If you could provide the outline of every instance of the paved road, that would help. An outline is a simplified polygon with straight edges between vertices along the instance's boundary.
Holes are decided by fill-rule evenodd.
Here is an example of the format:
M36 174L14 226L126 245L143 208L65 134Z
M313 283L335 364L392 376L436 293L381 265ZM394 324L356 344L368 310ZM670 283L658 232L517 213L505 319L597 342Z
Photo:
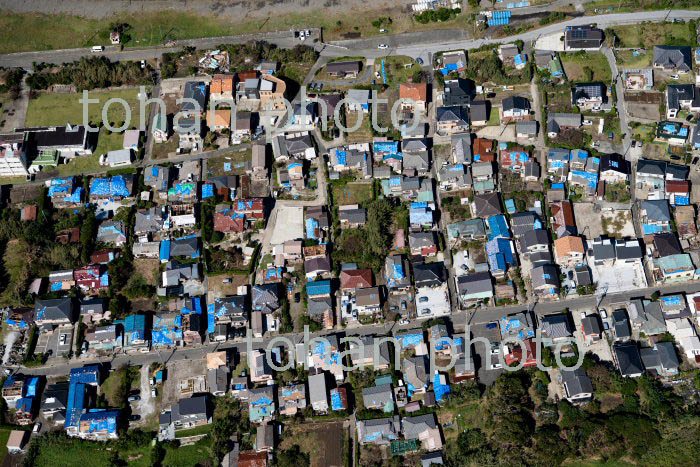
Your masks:
M384 36L371 39L339 41L331 43L339 46L347 47L347 50L331 48L325 48L321 54L329 56L360 55L370 58L377 58L391 54L406 55L416 58L420 57L425 60L428 54L451 49L474 49L486 44L512 42L518 39L527 42L536 40L541 36L562 32L568 26L575 26L596 23L600 29L616 25L635 24L646 21L651 22L660 22L670 18L695 19L700 18L700 11L680 10L664 10L589 16L583 16L562 22L549 25L505 38L493 39L468 39L457 37L442 41L418 40L413 34L409 35ZM389 45L389 49L381 50L376 47L381 43Z
M620 119L621 129L623 133L623 155L627 156L629 150L631 146L631 138L627 118L627 111L624 96L624 83L616 64L616 60L613 51L607 47L603 47L602 51L608 61L611 70L611 74L616 91L617 102L615 103L618 113Z
M652 287L632 291L606 295L602 297L596 295L545 303L541 302L534 304L486 308L475 311L459 311L450 316L455 332L463 332L464 326L468 321L471 325L492 322L509 315L529 309L540 315L561 311L567 307L571 310L588 309L595 309L600 301L601 306L621 305L636 297L648 296L657 290L664 294L670 294L682 292L689 293L700 292L700 281L690 283L678 284L661 287ZM114 358L88 359L66 363L62 361L42 367L27 369L26 373L37 375L58 376L67 374L71 369L90 363L110 363L114 367L122 365L149 365L154 362L164 363L169 361L190 360L199 360L210 352L235 348L239 352L246 352L247 343L238 341L205 345L198 347L188 347L130 355L120 355ZM417 327L421 321L415 321L409 325L401 326L396 323L389 323L359 326L346 331L346 336L359 336L371 334L382 335L395 331ZM274 336L270 335L257 343L252 343L252 349L265 348ZM283 335L294 343L302 342L304 338L303 332ZM324 331L319 333L310 333L310 338L335 333L331 331ZM278 341L274 345L282 345Z
M265 41L287 49L299 44L315 45L308 41L302 42L294 38L290 31L280 31L282 32L263 33L251 35L244 35L203 38L177 41L175 46L167 47L163 46L138 48L127 48L120 50L119 46L109 46L101 53L93 53L89 47L48 51L35 51L0 55L0 67L15 67L32 68L34 62L44 62L58 64L68 63L78 60L84 56L92 56L103 55L113 61L128 61L160 58L163 53L177 52L188 46L199 48L214 48L221 44L232 44L243 43L253 40ZM315 30L315 37L318 37L318 30Z

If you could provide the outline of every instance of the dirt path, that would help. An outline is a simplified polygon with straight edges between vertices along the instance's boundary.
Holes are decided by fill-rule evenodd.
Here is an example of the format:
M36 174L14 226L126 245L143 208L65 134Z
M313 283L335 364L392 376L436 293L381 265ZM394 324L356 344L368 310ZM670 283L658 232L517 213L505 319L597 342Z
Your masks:
M20 96L16 99L7 101L2 108L2 116L3 124L0 128L0 131L5 132L12 132L16 128L20 128L24 126L25 121L28 108L29 98L28 96L29 90L24 79L23 79L21 87Z

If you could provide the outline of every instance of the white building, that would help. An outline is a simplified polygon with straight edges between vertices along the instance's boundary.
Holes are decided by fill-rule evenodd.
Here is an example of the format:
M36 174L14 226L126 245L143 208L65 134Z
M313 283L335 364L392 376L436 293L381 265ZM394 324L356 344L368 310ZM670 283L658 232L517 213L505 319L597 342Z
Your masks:
M24 135L21 132L16 134L0 135L0 176L24 176L28 175L28 165L27 146Z

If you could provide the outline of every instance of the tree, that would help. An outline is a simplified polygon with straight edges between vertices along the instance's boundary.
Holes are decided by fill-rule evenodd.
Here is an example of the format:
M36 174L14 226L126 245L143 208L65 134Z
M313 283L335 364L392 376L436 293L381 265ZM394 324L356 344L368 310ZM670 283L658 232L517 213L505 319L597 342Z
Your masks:
M293 445L292 447L279 453L277 461L277 465L280 467L300 467L309 466L310 462L309 455L305 453L301 452L299 445Z

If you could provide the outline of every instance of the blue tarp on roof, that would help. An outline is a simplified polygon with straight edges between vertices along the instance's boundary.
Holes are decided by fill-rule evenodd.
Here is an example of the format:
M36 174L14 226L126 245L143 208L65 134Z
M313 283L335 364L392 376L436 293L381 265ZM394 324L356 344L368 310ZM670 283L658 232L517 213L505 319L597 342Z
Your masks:
M572 173L574 176L583 178L587 180L588 186L594 189L597 187L598 181L598 173L593 173L582 171L573 171Z
M34 397L37 395L37 391L39 379L38 377L30 377L25 383L24 387L25 397Z
M317 220L313 218L310 218L306 219L306 237L309 239L316 239L318 238L316 234L317 229L319 228L319 224Z
M64 424L65 428L78 426L79 420L84 408L85 396L85 392L86 388L84 383L74 382L71 377L71 382L69 387L68 398L66 408L66 415Z
M526 63L527 62L527 58L526 54L519 54L514 57L514 61L515 65L521 65Z
M674 305L676 306L680 306L681 304L681 297L679 296L664 296L666 297L661 297L660 299L665 305L670 306Z
M564 183L553 183L551 187L553 189L557 189L557 190L565 188Z
M345 408L343 404L341 395L338 389L334 388L331 392L331 408L335 411L344 410Z
M110 178L96 178L92 180L90 190L90 195L105 196L116 196L127 197L131 195L126 185L126 182L123 176L118 175Z
M210 184L206 184L202 186L202 198L204 199L209 198L214 196L214 185Z
M487 222L490 232L488 235L488 239L492 239L500 237L510 238L510 234L505 216L503 215L490 216L492 217L487 218Z
M415 334L407 334L399 336L399 339L401 343L402 348L414 347L419 345L423 342L423 337L422 333L417 333Z
M82 367L78 368L74 368L70 370L70 381L72 382L96 385L100 384L99 383L99 365L89 365Z
M162 240L160 244L160 258L161 262L169 261L170 257L170 240Z
M450 386L446 384L442 384L441 379L441 374L435 374L433 381L433 390L435 394L435 398L437 402L441 402L450 392Z
M307 295L311 296L320 295L327 295L331 293L331 284L330 280L316 280L318 281L308 282L307 285Z
M674 205L683 206L689 205L690 201L689 197L679 196L674 196Z
M117 428L117 419L119 415L119 410L94 410L96 411L91 411L80 416L80 422L89 422L88 433L100 432L115 433Z
M210 334L214 333L215 329L215 304L208 304L207 309L207 330L209 334Z
M63 290L63 283L61 282L55 282L50 284L50 291L52 292L59 291Z
M74 182L74 177L68 177L66 178L56 178L51 180L48 192L48 196L51 197L58 193L68 193L72 190Z
M513 199L506 199L505 202L505 206L508 213L515 213L517 210Z
M376 153L398 153L398 141L387 141L383 142L373 142L373 151Z
M575 158L582 159L584 160L588 158L588 152L584 150L580 149L575 149L570 151L570 160L572 160Z
M651 224L642 224L643 230L644 235L648 235L657 233L662 232L665 230L663 226Z
M504 317L500 319L500 324L501 334L505 335L512 330L522 328L522 324L519 318L509 317ZM529 328L525 329L519 329L517 337L523 339L529 338L534 336L534 331Z

